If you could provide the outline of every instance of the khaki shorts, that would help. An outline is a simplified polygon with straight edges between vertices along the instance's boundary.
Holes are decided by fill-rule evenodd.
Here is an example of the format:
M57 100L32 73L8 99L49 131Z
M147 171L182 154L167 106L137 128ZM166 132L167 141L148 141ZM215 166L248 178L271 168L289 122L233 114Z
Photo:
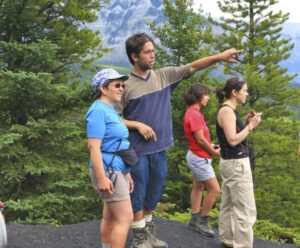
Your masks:
M130 199L129 180L129 173L117 171L115 173L117 174L117 178L115 182L114 190L114 194L110 195L106 192L100 192L97 187L97 180L93 168L90 168L90 176L92 184L95 189L99 194L104 202L120 201Z

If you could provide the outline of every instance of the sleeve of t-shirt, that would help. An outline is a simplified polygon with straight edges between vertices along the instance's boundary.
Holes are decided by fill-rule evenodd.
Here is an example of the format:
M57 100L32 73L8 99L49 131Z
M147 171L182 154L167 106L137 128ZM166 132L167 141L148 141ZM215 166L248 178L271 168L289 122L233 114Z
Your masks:
M175 83L187 78L190 77L191 73L190 71L191 65L192 64L188 64L183 66L177 67L167 67L159 69L156 71L158 75L161 79L160 80L163 85L166 85Z
M204 120L203 116L201 114L194 111L189 113L191 114L188 116L188 120L190 125L190 129L192 133L197 132L195 131L200 131L205 129Z
M86 118L87 132L87 138L96 138L103 139L105 132L106 127L105 118L105 111L101 109L93 109L88 115Z

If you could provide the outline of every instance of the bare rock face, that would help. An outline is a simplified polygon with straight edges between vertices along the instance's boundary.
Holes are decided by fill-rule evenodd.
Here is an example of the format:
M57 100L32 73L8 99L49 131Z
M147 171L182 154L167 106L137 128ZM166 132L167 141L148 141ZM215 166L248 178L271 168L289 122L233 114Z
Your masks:
M146 23L146 20L151 20L159 23L164 19L162 11L163 5L163 0L113 0L108 4L103 6L99 13L99 17L98 21L90 26L93 30L99 30L103 38L104 45L113 49L112 51L101 58L101 63L128 66L130 65L126 55L125 46L125 40L134 33L141 32L152 33Z

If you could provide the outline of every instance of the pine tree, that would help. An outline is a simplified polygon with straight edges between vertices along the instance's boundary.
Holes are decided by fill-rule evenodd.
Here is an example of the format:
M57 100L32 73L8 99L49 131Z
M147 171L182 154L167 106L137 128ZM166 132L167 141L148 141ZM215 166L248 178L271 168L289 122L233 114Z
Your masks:
M177 0L173 1L163 0L164 6L163 13L166 19L161 23L158 24L153 22L149 22L149 25L153 33L159 40L161 46L156 46L157 51L156 58L156 66L159 67L171 65L174 66L184 65L194 60L204 56L210 55L211 47L207 44L212 39L211 28L206 26L206 19L201 9L198 12L200 13L195 13L193 9L193 0Z
M280 62L289 58L290 53L294 46L289 39L284 39L281 35L282 26L288 19L289 15L281 12L274 13L271 8L279 2L275 0L231 0L218 1L219 8L226 14L220 20L213 22L221 27L223 32L218 39L217 45L224 48L233 47L245 50L240 57L241 63L235 66L226 66L225 73L244 77L248 83L249 91L249 108L244 108L240 111L252 109L262 113L262 123L250 137L249 141L251 152L251 164L254 172L257 203L259 211L259 218L265 218L270 219L286 226L299 226L300 217L295 215L295 211L299 211L300 204L299 199L299 167L296 166L295 153L297 146L296 134L299 130L299 121L295 120L295 114L292 110L295 105L299 106L300 92L296 89L288 88L295 75L287 75L287 69L280 66Z
M61 1L36 0L18 1L11 1L5 0L0 2L0 114L0 130L1 134L0 143L0 199L6 202L8 220L31 223L50 223L57 224L74 222L93 217L93 204L97 198L90 197L92 191L89 184L87 167L88 155L84 139L84 115L83 106L87 106L83 100L90 97L78 74L78 70L73 71L74 65L88 66L93 59L100 56L104 52L99 35L86 27L85 23L97 21L97 12L100 8L100 2L93 0L77 1L73 0Z

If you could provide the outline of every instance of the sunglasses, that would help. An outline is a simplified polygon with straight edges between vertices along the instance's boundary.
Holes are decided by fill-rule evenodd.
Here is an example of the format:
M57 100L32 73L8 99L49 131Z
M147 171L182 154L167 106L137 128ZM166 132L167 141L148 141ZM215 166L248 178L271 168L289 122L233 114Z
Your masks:
M113 85L115 88L118 88L123 87L121 88L125 89L125 84L121 83L117 83Z
M239 77L236 83L237 87L238 86L245 84L245 82L243 78Z

